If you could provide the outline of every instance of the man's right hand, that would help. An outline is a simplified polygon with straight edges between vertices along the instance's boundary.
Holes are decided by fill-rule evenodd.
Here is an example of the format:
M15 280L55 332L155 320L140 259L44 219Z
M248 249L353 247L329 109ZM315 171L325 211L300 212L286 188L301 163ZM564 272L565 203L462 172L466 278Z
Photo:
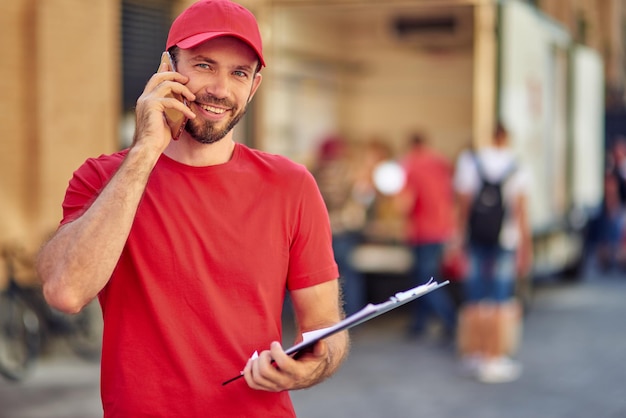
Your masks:
M172 109L180 112L187 118L191 119L195 118L195 114L179 100L174 97L181 96L190 101L195 101L195 96L185 85L189 78L177 72L171 71L167 63L162 62L157 72L150 79L146 85L142 94L137 101L136 112L136 128L132 146L144 145L155 147L160 156L172 139L172 135L165 116L165 109Z

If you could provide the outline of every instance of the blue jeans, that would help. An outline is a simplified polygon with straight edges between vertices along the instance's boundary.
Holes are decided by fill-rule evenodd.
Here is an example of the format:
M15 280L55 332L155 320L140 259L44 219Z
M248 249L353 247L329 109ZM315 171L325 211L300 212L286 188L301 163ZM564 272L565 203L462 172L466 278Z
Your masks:
M468 275L465 281L465 302L477 302L483 300L487 300L497 302L503 302L512 298L514 294L516 270L515 265L515 252L511 250L507 250L500 247L486 247L470 245L468 249L469 270Z
M344 308L347 315L353 314L365 306L366 302L366 286L365 277L351 265L351 257L354 250L360 241L360 234L351 232L346 232L333 235L332 242L335 260L338 266L340 277L340 284L341 284L345 303Z
M412 316L410 327L410 332L416 334L423 332L430 317L435 316L441 320L446 332L451 335L454 331L456 327L456 312L454 304L446 288L444 288L429 293L411 302ZM421 244L412 246L412 250L414 261L411 277L413 286L418 286L427 283L432 277L435 280L442 281L440 277L444 246L442 243L432 243L430 244Z

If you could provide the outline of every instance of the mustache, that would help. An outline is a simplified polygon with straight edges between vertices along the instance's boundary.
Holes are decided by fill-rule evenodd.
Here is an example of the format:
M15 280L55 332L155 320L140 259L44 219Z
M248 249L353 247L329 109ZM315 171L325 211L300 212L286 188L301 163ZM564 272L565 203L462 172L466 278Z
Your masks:
M221 106L229 108L235 108L234 104L229 100L225 98L219 98L209 94L205 95L199 96L196 97L196 102L207 105L214 105Z

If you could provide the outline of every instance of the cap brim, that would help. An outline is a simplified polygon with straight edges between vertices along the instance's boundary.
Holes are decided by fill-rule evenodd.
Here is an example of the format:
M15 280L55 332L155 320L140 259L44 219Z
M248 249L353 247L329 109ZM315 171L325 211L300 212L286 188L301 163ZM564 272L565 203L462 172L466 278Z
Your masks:
M194 35L182 40L176 44L179 48L184 49L188 49L196 47L202 43L215 38L226 36L231 36L236 38L244 42L255 52L259 59L262 66L265 66L265 63L261 53L258 51L252 43L238 34L230 32L207 32Z

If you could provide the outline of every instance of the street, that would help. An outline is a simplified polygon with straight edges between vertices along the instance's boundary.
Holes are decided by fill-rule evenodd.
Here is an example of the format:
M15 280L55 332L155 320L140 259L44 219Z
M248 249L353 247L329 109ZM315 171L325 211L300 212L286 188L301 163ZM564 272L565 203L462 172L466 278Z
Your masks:
M374 418L437 417L501 418L530 417L553 418L609 418L626 417L626 321L626 276L584 280L577 283L545 283L534 288L525 320L522 343L517 357L524 367L521 379L511 383L492 385L479 383L461 374L452 348L432 341L413 341L405 338L404 327L406 318L403 312L387 314L355 329L351 355L337 375L317 387L292 394L299 418L346 417ZM101 417L98 383L98 365L83 362L62 350L41 360L27 381L17 384L0 379L0 418L90 418Z

